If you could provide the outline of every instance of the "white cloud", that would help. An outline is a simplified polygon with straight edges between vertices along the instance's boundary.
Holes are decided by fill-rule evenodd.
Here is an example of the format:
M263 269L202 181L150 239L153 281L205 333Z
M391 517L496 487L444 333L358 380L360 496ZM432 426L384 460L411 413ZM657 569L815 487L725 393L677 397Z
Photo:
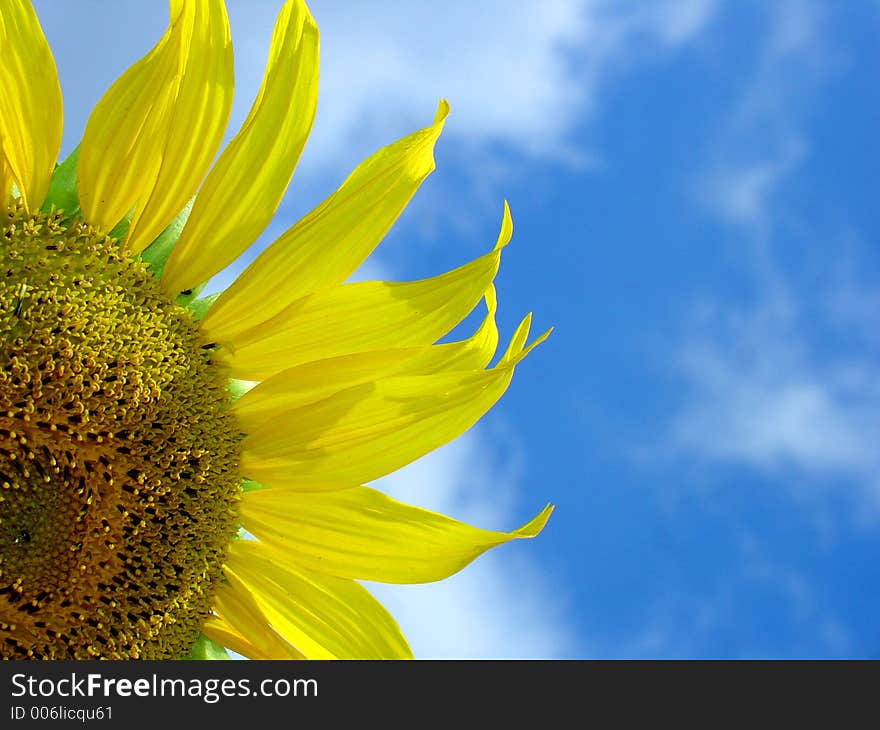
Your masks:
M835 55L824 31L824 6L816 2L785 2L767 6L765 37L759 45L752 75L712 143L698 183L700 200L721 220L739 228L745 241L758 245L742 261L754 284L754 303L733 308L711 297L676 352L675 367L686 383L686 394L670 430L677 450L715 462L748 466L766 472L795 472L801 476L842 477L880 498L879 461L871 436L880 427L880 369L873 365L869 304L880 301L856 280L857 264L835 270L833 264L858 259L858 251L827 240L828 234L812 236L797 214L780 204L787 182L808 155L810 143L804 128L819 87L834 69ZM781 232L796 237L801 249L811 251L813 271L791 272L777 260L776 250ZM829 352L827 337L849 344Z
M438 583L410 586L373 585L369 586L397 619L419 658L546 658L570 655L576 645L566 612L564 587L551 584L525 544L498 547L451 578ZM516 525L513 516L517 496L520 468L509 449L499 455L496 439L488 437L485 428L475 428L461 438L377 483L378 487L401 500L439 511L474 524L491 529L512 529ZM535 512L543 505L530 503L527 508Z
M836 67L836 55L825 31L824 5L817 2L783 2L766 7L766 31L754 61L752 74L712 143L698 185L700 198L714 215L740 230L746 243L742 262L754 285L754 301L734 308L712 296L702 303L675 353L674 367L685 383L685 394L669 428L674 452L714 463L745 466L795 482L801 493L813 478L847 483L868 496L872 511L880 505L880 457L872 440L880 425L880 371L874 356L878 341L874 333L880 293L858 281L859 261L865 253L847 234L812 234L801 210L779 204L789 179L808 156L810 144L805 128L818 90ZM783 233L811 255L796 273L783 265L776 252Z
M880 430L880 339L875 328L880 307L880 288L870 278L871 253L856 239L803 233L797 243L801 249L811 251L812 263L802 266L796 275L782 272L769 255L757 277L755 301L731 306L712 296L694 308L695 313L675 349L672 366L684 387L669 421L664 453L691 468L724 466L750 469L800 503L813 505L805 514L823 540L832 538L836 529L827 518L827 498L843 499L852 505L851 527L874 529L880 516L880 456L874 438Z
M643 53L645 46L677 47L699 32L711 16L711 0L622 5L598 0L550 0L512 5L502 0L452 1L441 5L397 0L380 5L313 3L313 11L322 29L321 103L310 154L317 160L331 158L346 142L389 129L389 117L399 120L392 126L403 132L428 119L439 96L450 99L454 111L447 128L448 135L472 145L505 145L517 153L540 157L569 158L579 150L573 138L578 125L593 111L601 88L612 73Z
M752 310L709 313L679 351L679 370L688 383L688 393L672 427L674 441L679 448L711 460L747 465L769 472L794 468L817 476L841 475L880 486L876 480L880 459L873 442L880 424L880 367L865 368L865 358L857 352L843 352L832 358L809 340L802 316L790 302L766 301Z
M320 148L325 139L331 149L375 126L387 126L388 115L396 115L406 123L423 122L430 116L440 95L452 100L454 115L449 122L449 133L482 142L502 142L536 154L555 151L565 140L585 95L563 52L584 39L585 25L581 3L576 0L555 0L538 4L521 3L513 9L508 3L492 0L477 3L454 1L441 5L400 2L384 2L380 12L374 4L314 4L314 12L322 30L324 57L322 68L322 108L314 144Z
M817 2L793 0L766 5L765 37L755 59L742 59L742 64L754 66L744 91L729 110L718 131L694 186L697 196L707 209L727 222L751 228L765 235L774 217L772 213L780 190L809 154L809 145L803 130L805 110L817 87L826 77L835 61L822 32L824 21L823 6Z
M700 195L716 214L729 222L765 230L770 222L770 207L779 188L805 157L805 145L802 138L793 132L785 138L771 156L761 159L733 161L717 164L700 184Z

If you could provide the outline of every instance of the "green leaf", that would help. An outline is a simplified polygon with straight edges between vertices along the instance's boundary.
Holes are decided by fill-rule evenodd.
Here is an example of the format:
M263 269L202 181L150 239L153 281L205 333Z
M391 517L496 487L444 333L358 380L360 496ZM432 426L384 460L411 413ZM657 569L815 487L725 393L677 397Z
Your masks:
M194 660L227 660L230 658L225 648L211 640L202 634L199 637L191 650L190 658Z
M178 240L191 212L194 197L189 202L156 239L140 254L140 258L149 265L153 272L154 276L158 278L161 274L174 246Z
M63 211L65 219L69 219L79 214L80 209L76 183L76 171L78 155L78 146L70 154L63 162L55 167L46 198L42 208L42 212L49 213L53 206L58 211Z

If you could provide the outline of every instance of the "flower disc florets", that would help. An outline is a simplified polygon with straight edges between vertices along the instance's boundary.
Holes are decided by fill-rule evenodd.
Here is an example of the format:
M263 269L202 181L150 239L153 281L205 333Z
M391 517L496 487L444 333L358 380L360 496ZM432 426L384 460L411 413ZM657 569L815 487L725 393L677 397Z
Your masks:
M237 470L239 436L224 383L190 313L164 296L146 265L121 254L119 243L77 220L63 223L60 215L31 215L12 207L0 222L0 656L7 658L173 658L187 655L209 610L228 545L235 532L239 480Z

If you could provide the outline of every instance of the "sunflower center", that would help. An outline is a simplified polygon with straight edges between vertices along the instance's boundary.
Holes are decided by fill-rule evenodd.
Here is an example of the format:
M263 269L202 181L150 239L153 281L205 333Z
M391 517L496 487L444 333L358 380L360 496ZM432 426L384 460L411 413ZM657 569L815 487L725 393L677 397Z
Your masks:
M186 655L209 612L228 544L234 535L237 515L239 432L228 406L227 383L215 365L190 313L167 299L145 265L120 254L118 243L77 220L64 224L59 215L30 215L11 207L0 222L0 656L7 658L174 658Z

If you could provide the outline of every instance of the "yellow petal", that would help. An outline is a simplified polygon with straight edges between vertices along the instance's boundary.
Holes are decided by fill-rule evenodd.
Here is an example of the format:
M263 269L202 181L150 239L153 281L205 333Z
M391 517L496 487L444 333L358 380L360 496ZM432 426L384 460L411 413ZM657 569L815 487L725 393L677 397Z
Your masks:
M8 205L12 183L12 176L3 153L2 138L0 138L0 205Z
M266 70L260 91L241 130L224 151L196 198L191 215L163 271L162 286L171 296L202 283L230 263L253 242L271 220L286 189L310 131L316 108L318 84L318 29L302 0L288 0L279 14L274 31Z
M444 370L483 369L493 357L499 336L494 317L496 310L494 287L490 287L486 294L488 313L481 326L472 337L464 341L419 347L387 349L347 355L306 363L283 371L256 386L236 401L234 405L239 426L245 432L250 432L278 414L321 400L347 388L393 375L434 373Z
M513 539L534 537L542 530L553 509L549 505L526 525L510 533L482 530L442 515L398 502L373 489L357 487L323 492L304 492L288 489L267 489L248 492L241 501L242 524L274 553L278 560L289 559L306 569L342 577L393 583L420 583L441 580L460 570L485 551Z
M296 301L266 323L229 341L218 340L207 317L202 323L202 330L209 340L227 345L218 351L216 359L227 367L233 377L261 380L290 367L312 361L372 350L429 345L453 329L473 308L488 289L498 269L502 249L509 241L513 229L506 203L502 229L493 251L443 275L414 282L392 282L372 281L347 284L316 292Z
M515 366L529 350L545 338L547 332L528 348L522 349L523 334L529 330L527 317L514 336L511 347L496 367L486 371L470 371L418 376L395 376L347 389L316 403L279 414L252 432L242 443L241 470L247 477L271 487L292 487L306 490L359 485L385 475L409 463L458 436L472 426L501 396L509 384Z
M411 658L411 651L395 621L364 587L352 580L316 574L281 563L263 545L249 540L236 540L231 547L225 569L227 575L236 578L249 592L276 632L310 659L388 659Z
M238 632L226 621L216 616L211 616L202 627L202 633L216 643L249 659L256 660L270 660L280 658L279 656L270 654L254 641L248 639Z
M209 618L202 630L208 638L251 659L303 659L303 655L274 631L248 591L234 576L227 576L227 582L218 589L214 599L215 615Z
M125 246L133 254L145 249L187 203L200 184L220 144L231 107L233 88L232 48L227 17L223 0L170 0L170 26L152 51L123 74L102 97L88 120L80 148L77 173L79 197L83 213L88 222L109 230L133 209Z
M0 190L4 203L14 180L25 206L30 212L39 209L45 197L60 147L63 124L63 108L60 86L53 57L33 8L28 0L4 0L0 5L0 120L0 142L6 162L6 169L0 170Z
M347 279L378 244L399 216L422 182L434 168L433 148L442 130L449 108L448 103L441 100L434 123L378 151L361 163L336 191L290 229L262 253L215 302L207 319L218 341L225 341L271 318L297 299L319 289L338 284Z

